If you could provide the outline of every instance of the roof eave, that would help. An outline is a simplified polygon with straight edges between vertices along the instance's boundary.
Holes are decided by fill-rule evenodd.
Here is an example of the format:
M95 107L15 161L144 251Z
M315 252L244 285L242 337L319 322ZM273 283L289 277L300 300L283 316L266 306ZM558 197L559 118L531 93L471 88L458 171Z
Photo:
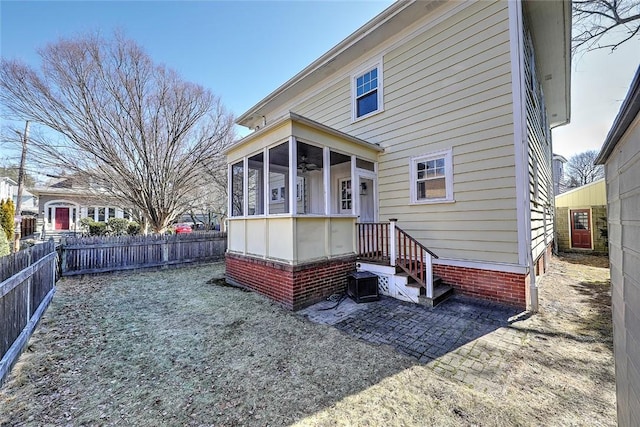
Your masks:
M640 112L640 66L639 66L632 81L628 92L615 119L606 137L601 150L594 163L602 165L606 162L615 147Z
M373 151L381 152L385 150L378 145L374 144L353 136L320 123L295 113L290 112L275 122L248 135L227 147L221 152L225 155L240 146L246 144L277 127L288 121L305 125L340 138Z
M399 1L392 4L379 14L365 24L313 62L245 112L236 119L235 123L242 126L247 126L254 113L261 109L296 84L307 77L320 68L332 61L350 47L380 26L400 11L408 7L417 0L410 0L408 1Z
M532 36L536 54L536 60L546 101L549 126L553 128L570 123L571 111L571 31L572 19L571 2L561 1L548 2L528 1L527 8L532 30Z

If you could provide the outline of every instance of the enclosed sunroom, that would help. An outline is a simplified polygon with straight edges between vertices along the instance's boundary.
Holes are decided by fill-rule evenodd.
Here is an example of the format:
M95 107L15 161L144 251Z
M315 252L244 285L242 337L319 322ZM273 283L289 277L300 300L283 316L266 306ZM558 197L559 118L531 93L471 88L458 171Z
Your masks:
M295 310L316 302L335 292L344 288L348 272L355 270L356 248L356 222L377 222L377 154L383 150L377 145L372 144L290 112L284 119L254 132L226 150L227 157L229 190L228 247L226 262L227 281L247 287L266 295Z

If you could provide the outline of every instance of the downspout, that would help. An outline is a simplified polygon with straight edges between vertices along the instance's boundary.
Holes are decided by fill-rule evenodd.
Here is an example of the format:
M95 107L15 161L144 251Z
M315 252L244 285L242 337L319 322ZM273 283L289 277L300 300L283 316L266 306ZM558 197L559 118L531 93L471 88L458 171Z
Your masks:
M529 276L530 280L529 288L530 304L530 312L534 313L538 313L538 289L536 283L536 277L533 259L533 249L531 244L531 240L529 237L529 245L530 249L528 252Z

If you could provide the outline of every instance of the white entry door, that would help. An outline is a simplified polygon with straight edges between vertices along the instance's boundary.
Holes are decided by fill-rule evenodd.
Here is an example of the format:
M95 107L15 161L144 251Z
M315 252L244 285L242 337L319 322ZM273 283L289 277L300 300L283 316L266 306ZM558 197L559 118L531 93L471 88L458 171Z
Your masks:
M358 183L357 187L353 189L354 193L358 194L359 222L364 223L377 222L377 182L375 174L362 171L358 173Z

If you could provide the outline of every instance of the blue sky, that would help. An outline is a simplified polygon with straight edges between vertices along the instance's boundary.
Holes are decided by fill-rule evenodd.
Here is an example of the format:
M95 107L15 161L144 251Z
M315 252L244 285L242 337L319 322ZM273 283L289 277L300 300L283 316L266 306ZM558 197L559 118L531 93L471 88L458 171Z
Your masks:
M33 65L40 64L36 49L61 38L98 30L108 36L117 28L144 47L154 60L178 71L185 79L207 87L220 97L224 105L237 116L241 114L314 60L386 8L393 1L145 1L4 1L0 3L0 39L1 56L8 58L18 57Z
M18 57L33 65L39 65L36 49L61 38L97 30L108 36L117 28L144 47L154 60L175 69L186 79L200 84L212 90L235 115L240 115L303 68L391 4L391 0L326 1L4 1L0 2L0 54L6 58ZM640 40L636 39L612 53L605 51L589 53L574 61L572 124L553 131L555 151L568 157L575 153L600 147L624 97L640 58ZM0 153L0 162L7 155Z

